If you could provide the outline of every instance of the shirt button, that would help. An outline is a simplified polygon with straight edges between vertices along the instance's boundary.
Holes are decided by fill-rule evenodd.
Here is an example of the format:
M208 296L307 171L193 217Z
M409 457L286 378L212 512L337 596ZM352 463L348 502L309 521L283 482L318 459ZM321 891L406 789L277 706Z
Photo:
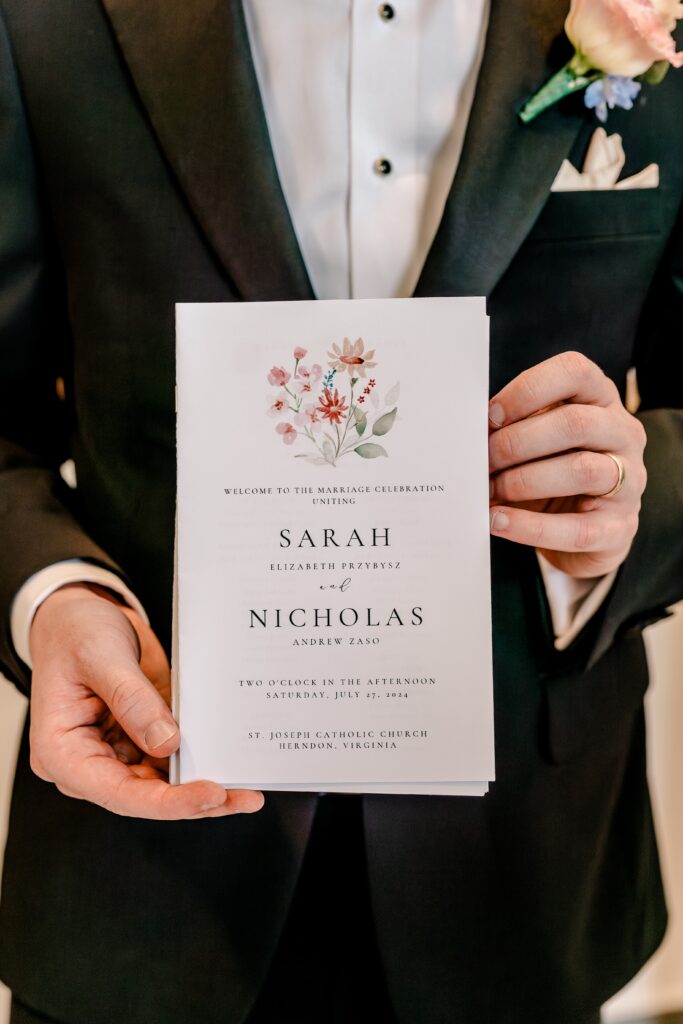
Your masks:
M378 9L379 16L382 20L389 21L393 19L395 15L395 11L394 7L390 4L381 4Z
M392 164L387 158L378 158L373 164L373 169L375 173L381 176L386 176L390 174L392 170Z

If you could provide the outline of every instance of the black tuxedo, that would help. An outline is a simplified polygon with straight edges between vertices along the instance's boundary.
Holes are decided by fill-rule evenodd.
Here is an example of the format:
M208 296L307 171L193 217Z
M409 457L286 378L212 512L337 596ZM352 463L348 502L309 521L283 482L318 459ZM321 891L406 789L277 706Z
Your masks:
M579 349L602 366L623 391L628 367L637 365L650 478L637 539L604 608L568 651L557 654L533 551L497 541L492 545L498 781L485 799L366 797L363 807L372 907L388 985L400 1023L570 1021L596 1007L633 975L661 940L666 920L645 776L642 701L648 678L640 630L683 595L683 367L680 331L683 248L677 219L683 194L682 73L673 71L630 112L610 115L609 129L623 134L628 175L656 160L662 183L656 191L550 194L550 186L564 156L580 166L595 124L578 97L522 128L514 110L567 57L557 45L568 4L559 0L494 0L486 50L464 149L440 228L416 289L418 295L487 294L492 318L491 392L529 365L567 349ZM311 298L311 288L278 182L238 0L0 0L0 372L0 538L0 664L27 692L31 682L11 647L7 614L14 593L33 572L56 560L79 556L126 573L166 647L170 642L174 477L174 303ZM317 802L315 795L272 794L260 814L233 819L169 824L123 819L62 795L30 773L25 740L18 763L0 918L0 974L19 996L53 1017L81 1024L112 1024L112 1006L132 1024L239 1024L257 995L289 908ZM54 469L69 453L76 460L79 487L74 494L61 485ZM66 401L55 397L55 377L66 380Z

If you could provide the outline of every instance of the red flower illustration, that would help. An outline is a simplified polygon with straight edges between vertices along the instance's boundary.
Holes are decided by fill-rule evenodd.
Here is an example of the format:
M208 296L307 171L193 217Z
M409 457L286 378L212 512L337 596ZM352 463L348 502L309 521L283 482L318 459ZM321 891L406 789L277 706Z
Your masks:
M324 392L324 397L319 400L320 402L317 411L322 412L323 418L335 423L340 423L343 418L346 418L346 413L349 407L345 403L344 395L340 398L337 387L335 389L333 397L329 389L325 387Z

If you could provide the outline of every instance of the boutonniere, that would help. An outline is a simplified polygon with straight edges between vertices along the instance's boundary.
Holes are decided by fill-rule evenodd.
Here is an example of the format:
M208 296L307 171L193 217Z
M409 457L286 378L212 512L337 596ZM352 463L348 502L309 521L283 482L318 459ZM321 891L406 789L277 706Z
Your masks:
M565 23L565 31L575 50L572 59L530 98L518 116L527 124L549 107L567 96L585 90L584 100L587 107L595 110L600 121L605 122L608 110L617 107L630 109L644 82L655 84L661 81L670 66L679 67L683 66L683 51L676 52L672 31L683 14L683 4L675 0L571 0L570 10Z

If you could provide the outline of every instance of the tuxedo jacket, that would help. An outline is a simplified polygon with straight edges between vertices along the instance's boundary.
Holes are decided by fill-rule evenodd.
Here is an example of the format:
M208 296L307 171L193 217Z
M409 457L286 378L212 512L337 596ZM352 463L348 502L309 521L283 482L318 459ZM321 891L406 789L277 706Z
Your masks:
M485 52L464 148L440 226L416 289L416 295L487 295L491 317L491 394L523 369L564 350L579 350L600 365L624 393L627 370L637 366L649 477L637 538L601 611L568 650L558 654L533 550L496 540L492 546L497 780L486 798L364 797L364 820L373 912L388 984L401 1024L544 1021L561 1024L597 1006L636 972L662 939L666 918L646 781L642 701L648 678L641 631L683 595L683 301L683 237L677 224L683 191L683 72L672 71L658 87L644 87L633 111L610 113L609 129L623 135L627 175L657 161L662 183L650 190L553 193L549 189L564 157L580 168L596 122L579 97L554 107L528 127L517 121L518 107L568 56L562 30L567 0L493 0ZM0 611L0 666L27 693L30 677L12 649L8 616L13 596L30 575L58 559L84 558L122 573L144 603L159 638L170 648L175 478L174 303L310 299L313 293L279 185L239 0L0 0ZM0 975L22 1000L73 1024L111 1024L115 1012L133 1024L241 1024L262 982L287 914L318 798L312 794L270 794L262 813L230 819L167 823L125 819L66 796L31 774L25 737L17 768L0 913ZM62 485L56 469L67 456L76 460L78 489ZM65 401L55 394L55 378L66 381Z

